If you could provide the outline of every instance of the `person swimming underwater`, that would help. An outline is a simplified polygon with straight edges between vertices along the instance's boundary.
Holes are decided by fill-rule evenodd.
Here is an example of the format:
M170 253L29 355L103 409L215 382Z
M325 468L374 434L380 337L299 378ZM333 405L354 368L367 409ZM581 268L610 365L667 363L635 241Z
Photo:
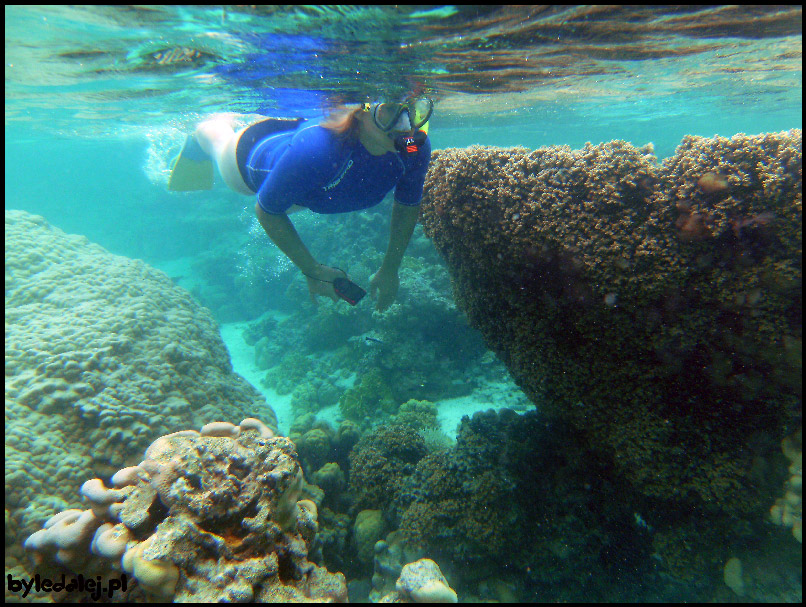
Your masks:
M342 270L319 263L303 243L288 215L306 208L317 213L328 214L354 211L376 206L395 188L389 243L381 266L370 280L370 292L377 300L377 309L382 312L394 302L399 288L398 270L416 224L432 147L426 133L434 104L428 97L409 97L401 102L378 102L342 111L315 125L300 119L265 119L235 132L229 119L215 118L201 123L187 140L173 168L168 189L176 191L211 189L213 180L212 161L216 164L225 183L238 194L257 195L255 212L267 235L306 277L312 302L320 295L337 301L340 297L353 303L364 293L345 293L346 274Z

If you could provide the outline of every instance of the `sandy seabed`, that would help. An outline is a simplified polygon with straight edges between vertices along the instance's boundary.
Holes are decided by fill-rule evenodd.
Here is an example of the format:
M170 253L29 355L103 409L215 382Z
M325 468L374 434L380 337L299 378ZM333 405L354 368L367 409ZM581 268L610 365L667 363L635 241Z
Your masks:
M476 411L509 407L521 413L531 409L532 405L512 381L487 383L467 396L436 401L442 432L455 439L461 418L466 415L471 415ZM255 363L254 347L247 344L243 338L243 332L248 326L248 322L220 324L221 336L229 351L234 371L243 377L262 393L277 415L279 431L286 436L290 429L294 414L291 408L291 395L281 395L261 383L266 371L258 368ZM337 426L343 420L337 404L317 412L317 417Z

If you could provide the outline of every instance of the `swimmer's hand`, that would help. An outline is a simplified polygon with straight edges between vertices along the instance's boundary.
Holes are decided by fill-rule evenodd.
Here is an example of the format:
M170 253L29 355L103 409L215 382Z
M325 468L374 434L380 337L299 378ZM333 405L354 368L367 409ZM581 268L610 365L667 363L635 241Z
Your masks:
M371 297L377 299L376 307L377 311L382 312L389 308L395 300L399 287L399 279L397 271L384 270L383 267L370 278L370 293Z
M321 296L330 298L331 300L336 301L340 299L336 293L333 286L333 281L338 277L347 277L347 274L341 270L320 264L312 274L306 274L310 298L313 304L318 306L317 297Z

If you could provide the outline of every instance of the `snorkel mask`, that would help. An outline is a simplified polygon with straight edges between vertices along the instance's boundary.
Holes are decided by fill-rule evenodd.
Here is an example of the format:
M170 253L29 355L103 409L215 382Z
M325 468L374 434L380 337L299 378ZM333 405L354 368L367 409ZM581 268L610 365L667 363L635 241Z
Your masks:
M428 131L428 122L433 111L433 101L426 97L410 97L402 102L393 103L385 102L379 102L373 106L365 105L365 110L372 111L373 119L378 128L389 135L393 139L395 148L400 153L416 153L426 140Z

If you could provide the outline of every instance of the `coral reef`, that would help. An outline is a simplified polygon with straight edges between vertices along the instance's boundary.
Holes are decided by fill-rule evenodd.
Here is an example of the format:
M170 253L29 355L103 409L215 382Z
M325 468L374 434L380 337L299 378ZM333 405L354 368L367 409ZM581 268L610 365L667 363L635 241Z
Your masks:
M22 563L20 541L56 512L67 508L77 487L88 474L105 479L119 469L136 464L153 436L219 419L257 415L275 428L274 414L261 395L232 370L229 356L209 311L197 304L186 290L174 286L169 277L139 261L112 255L83 237L67 235L51 226L42 218L19 211L6 211L6 378L5 474L7 563Z
M435 255L432 251L430 256L414 257L408 253L400 267L401 292L397 302L382 315L376 315L372 329L382 343L372 348L371 343L355 344L355 350L365 358L367 364L381 369L387 378L396 400L401 403L410 400L436 400L468 395L479 378L466 371L470 364L485 353L484 345L478 334L469 327L465 318L458 312L449 292L450 281L444 268L429 259Z
M422 557L422 551L408 544L399 531L393 531L384 539L378 540L374 546L374 572L372 578L372 589L369 595L370 601L375 603L446 602L457 602L457 595L449 585L438 564L432 560Z
M408 542L401 531L397 530L391 532L384 538L374 544L372 588L368 596L372 602L379 602L383 597L396 591L396 584L404 566L408 563L416 561L423 556L422 550Z
M330 462L325 464L313 473L311 480L324 491L326 500L333 501L346 487L346 478L339 465L335 462Z
M754 476L754 459L772 457L774 441L800 420L801 362L802 133L797 130L764 135L704 138L686 136L674 156L658 164L649 148L638 149L620 140L572 151L569 147L500 149L479 146L435 151L425 186L423 217L425 230L449 265L456 300L529 397L551 418L575 427L599 456L610 459L615 473L648 498L673 501L731 516L758 518L769 506L769 482Z
M267 371L263 384L282 394L293 393L292 405L297 413L315 412L336 402L358 377L359 384L363 375L381 373L397 405L411 399L434 400L466 395L485 377L473 363L485 354L484 343L477 331L470 328L452 300L447 272L434 248L418 226L400 268L400 290L395 304L382 314L375 313L370 299L355 307L324 302L314 310L299 305L288 317L278 320L267 314L251 323L244 333L245 341L255 345L256 366ZM380 252L385 248L388 231L388 211L328 217L327 225L318 225L306 238L310 245L333 259L332 263L347 270L354 280L365 286L382 257L367 244L367 238L375 238ZM308 301L304 281L300 279L288 294L291 300ZM360 241L361 247L346 246ZM304 224L304 217L300 217L300 229Z
M373 368L361 376L360 382L355 387L348 390L342 395L339 401L340 410L345 418L366 425L371 425L376 418L384 413L388 415L393 413L398 409L398 404L393 397L392 390L379 369Z
M312 471L318 469L326 463L331 462L335 459L335 454L332 447L330 434L326 429L319 427L315 427L306 432L299 440L294 442L299 445L300 453L304 453L305 461Z
M126 600L160 599L181 602L273 602L346 601L346 584L342 574L331 574L307 559L318 528L316 503L302 498L303 478L293 445L256 419L246 419L238 426L222 422L209 423L199 431L181 431L158 438L147 448L143 462L115 473L110 489L99 478L86 482L80 490L90 509L60 512L26 540L25 547L41 559L51 556L66 566L85 566L89 557L113 569L120 565L136 582L127 593Z
M344 420L335 432L326 420L317 420L313 414L307 413L296 417L289 432L289 437L296 445L304 471L308 477L329 463L335 463L345 471L348 467L350 451L360 437L355 422Z
M595 452L577 429L530 411L522 415L506 409L477 413L462 420L455 446L423 455L418 451L408 461L383 447L392 443L391 432L406 431L396 440L403 442L410 429L392 426L365 437L351 456L350 485L358 500L383 512L384 520L397 530L376 544L372 600L388 594L404 563L424 557L435 560L450 576L452 586L467 600L538 601L616 600L624 591L646 600L685 596L695 601L711 595L724 585L713 573L720 571L732 547L745 544L750 533L762 535L772 527L759 519L755 527L719 516L716 510L692 516L687 509L682 520L680 506L644 496L640 491L615 475L608 458ZM675 589L667 596L659 589Z
M496 563L512 560L529 543L525 513L518 503L534 495L540 484L533 482L531 469L543 448L531 449L529 440L539 440L543 427L533 414L523 418L508 410L503 410L498 414L492 411L475 413L472 418L463 418L455 448L448 451L437 451L419 459L413 472L397 482L391 511L406 539L427 547L430 555L443 555L455 562L473 564L475 573L480 576Z
M391 416L390 423L405 425L418 430L433 429L439 429L439 424L437 416L438 411L436 405L428 401L419 401L411 398L410 400L402 404L395 415Z
M293 348L282 357L279 363L273 367L266 376L263 383L274 388L280 394L292 393L296 388L308 380L310 373L310 366L306 358L297 350ZM267 348L271 353L280 350L279 345L267 339L256 343L256 364L262 359L274 359L271 355L265 353Z
M423 439L414 429L399 425L377 426L371 433L362 437L351 452L348 485L355 498L356 507L362 509L381 509L388 506L404 478L412 473L418 461L426 455L426 447Z

